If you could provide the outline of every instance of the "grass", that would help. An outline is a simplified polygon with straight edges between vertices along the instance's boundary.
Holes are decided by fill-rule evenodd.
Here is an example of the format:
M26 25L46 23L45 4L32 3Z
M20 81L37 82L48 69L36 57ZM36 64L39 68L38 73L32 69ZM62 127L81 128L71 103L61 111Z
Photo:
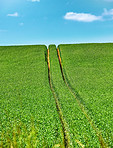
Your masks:
M47 146L52 147L56 144L62 144L62 135L61 131L62 129L57 112L55 102L50 89L48 79L47 67L47 63L45 57L45 53L47 49L46 46L15 46L13 47L0 47L0 83L1 81L0 90L1 90L0 95L0 112L1 112L0 116L1 142L4 148L7 144L7 135L9 140L10 141L14 141L14 132L15 134L14 128L19 126L21 122L22 127L20 125L21 131L20 138L24 136L27 140L29 135L31 135L33 128L36 129L35 133L36 137L34 137L38 140L37 145L39 147ZM27 146L25 140L23 140L23 145ZM31 144L35 144L32 139ZM18 139L18 133L17 136Z
M50 69L51 73L52 81L54 88L55 91L58 99L60 103L61 108L63 113L63 116L67 124L69 135L70 133L71 143L74 147L78 147L79 145L77 141L79 141L79 142L87 147L91 146L97 147L95 146L99 147L99 144L98 139L94 130L93 129L87 121L87 120L83 113L82 113L80 108L74 97L72 95L67 87L64 82L62 78L62 77L61 73L58 59L57 55L56 46L52 45L50 47L49 45L50 53Z
M53 96L55 100L57 111L59 115L59 119L62 125L63 136L64 142L64 147L69 148L70 146L70 139L69 134L67 130L67 124L63 117L63 115L60 104L59 103L59 102L56 92L55 92L51 77L50 62L50 56L49 51L50 51L48 48L47 53L47 57L48 71L48 76L50 88L53 94Z
M61 45L59 46L60 48L63 65L64 72L69 84L74 91L78 94L81 99L81 101L89 112L88 112L101 132L104 138L111 147L112 147L113 143L111 142L113 142L112 137L113 139L112 130L113 125L112 118L113 120L112 107L112 103L113 93L112 95L113 87L112 83L113 79L113 73L112 69L113 65L113 44L79 44L77 45Z
M105 147L105 145L101 146L96 132L81 108L80 103L76 100L78 99L85 109L86 113L91 119L96 127L101 133L106 143L111 147L113 146L112 139L113 138L112 131L113 124L112 121L113 117L112 112L113 84L112 86L113 77L113 73L112 69L113 65L113 44L78 44L74 45L59 45L60 53L64 76L66 83L63 80L57 54L56 45L49 45L49 58L47 56L47 47L43 45L33 46L9 46L11 47L4 46L0 47L0 107L0 148L10 147L12 148L19 147L34 148L38 147L40 148L44 147L57 148L85 147ZM46 62L49 59L50 63ZM74 99L76 95L77 99Z

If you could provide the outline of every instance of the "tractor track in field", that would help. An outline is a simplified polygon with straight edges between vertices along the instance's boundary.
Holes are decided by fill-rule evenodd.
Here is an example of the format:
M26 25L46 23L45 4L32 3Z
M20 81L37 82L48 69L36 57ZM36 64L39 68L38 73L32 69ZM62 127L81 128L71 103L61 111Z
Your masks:
M49 52L49 48L47 51L47 57L48 71L48 77L50 88L52 92L53 96L55 100L57 111L59 115L59 119L60 119L63 131L63 134L64 138L63 136L64 144L65 148L70 148L70 139L69 134L67 130L67 124L65 120L64 119L62 111L60 107L60 105L57 97L54 89L53 86L51 79L50 69L50 65Z
M74 91L68 83L66 79L64 74L62 65L61 56L60 57L61 53L59 49L58 47L57 49L57 55L59 62L61 73L63 79L65 83L65 84L72 95L76 100L81 110L84 114L91 126L94 130L95 131L97 136L100 143L100 146L103 148L108 148L108 147L105 141L104 140L104 139L101 133L98 128L97 129L95 125L87 113L87 111L86 111L84 106L80 101Z

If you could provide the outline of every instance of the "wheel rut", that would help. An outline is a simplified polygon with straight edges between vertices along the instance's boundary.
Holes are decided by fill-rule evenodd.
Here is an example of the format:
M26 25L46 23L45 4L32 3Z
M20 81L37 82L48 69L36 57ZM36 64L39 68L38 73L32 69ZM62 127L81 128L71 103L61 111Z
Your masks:
M59 118L61 122L63 132L63 136L64 144L65 148L70 148L70 139L69 134L67 130L67 124L63 116L63 115L59 102L54 89L51 79L50 66L49 51L49 49L47 49L47 57L48 71L48 77L50 88L52 92L53 96L55 100L57 111L59 115Z

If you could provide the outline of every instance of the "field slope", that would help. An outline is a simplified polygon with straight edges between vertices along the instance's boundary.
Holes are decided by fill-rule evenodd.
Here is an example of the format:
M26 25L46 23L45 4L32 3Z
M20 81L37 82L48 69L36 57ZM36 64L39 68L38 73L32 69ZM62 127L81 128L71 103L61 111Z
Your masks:
M50 54L50 68L52 81L54 88L55 91L61 107L63 114L63 116L67 124L68 130L70 136L70 140L71 144L75 147L79 147L81 145L79 145L80 143L85 146L87 147L91 146L92 147L99 147L99 142L95 132L91 126L90 125L80 108L78 104L73 96L70 92L66 85L65 84L62 78L62 77L61 73L58 59L57 54L56 46L55 45L51 45L49 46Z
M9 46L11 47L4 46L0 47L0 148L10 147L12 148L19 147L34 148L38 147L41 148L46 147L55 148L59 147L64 148L83 147L107 148L108 144L111 148L113 144L112 138L113 138L112 132L113 122L112 123L113 116L112 112L113 96L113 44L75 44L70 45L59 45L57 50L55 45L50 45L47 51L46 45L20 46Z
M71 88L77 95L78 97L84 105L90 115L97 126L100 130L105 140L110 144L108 145L112 147L113 143L112 142L113 134L112 136L113 130L112 132L113 122L112 123L113 116L112 112L113 108L112 109L113 101L113 69L112 71L113 64L113 44L77 44L75 45L61 45L59 46L62 60L63 69L66 80L68 84Z
M17 46L12 47L0 47L0 123L0 127L1 147L7 147L11 145L14 147L18 146L23 147L29 145L29 147L33 146L44 147L52 147L56 144L60 144L62 141L61 134L62 136L61 130L62 130L59 118L57 112L55 102L50 89L48 79L48 72L46 58L45 54L47 49L46 46Z

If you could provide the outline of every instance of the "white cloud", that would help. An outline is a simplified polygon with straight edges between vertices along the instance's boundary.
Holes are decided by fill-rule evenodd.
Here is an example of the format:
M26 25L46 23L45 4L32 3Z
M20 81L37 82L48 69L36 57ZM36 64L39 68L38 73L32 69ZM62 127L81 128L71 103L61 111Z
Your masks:
M64 17L64 19L69 20L79 21L84 22L91 22L99 20L102 20L102 17L100 16L93 15L89 13L79 13L70 12L66 13L66 15Z
M108 16L113 15L113 9L107 10L105 7L104 12L102 15L104 16Z
M12 14L7 14L7 16L16 17L18 17L19 16L17 12L16 12Z
M108 10L105 8L103 13L102 14L103 20L107 21L107 20L111 21L109 20L113 20L113 9Z
M79 21L80 23L80 21L83 22L88 22L99 21L103 21L101 20L105 21L109 20L113 20L113 9L108 10L105 8L103 13L99 16L93 15L89 13L82 13L70 12L66 13L66 16L65 14L64 19L69 20Z

